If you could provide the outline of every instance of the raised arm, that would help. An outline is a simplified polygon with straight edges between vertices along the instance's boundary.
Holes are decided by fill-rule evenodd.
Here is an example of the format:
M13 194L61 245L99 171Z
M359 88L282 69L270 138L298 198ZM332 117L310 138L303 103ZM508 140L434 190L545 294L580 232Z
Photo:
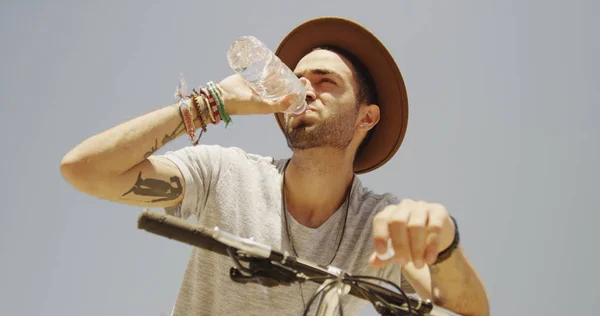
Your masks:
M185 182L178 168L169 160L163 157L151 156L154 152L173 139L185 133L185 127L177 105L173 104L128 121L87 139L67 153L62 160L60 166L63 177L78 190L96 197L122 203L140 206L163 207L175 206L182 202ZM224 100L226 110L230 115L243 114L266 114L284 110L293 99L289 97L279 103L266 102L257 97L239 75L232 75L219 83L219 88ZM195 119L195 126L200 126L197 111L192 106L192 114Z
M185 127L177 105L171 105L128 121L87 139L67 153L61 161L61 172L64 178L77 189L85 193L101 198L131 205L163 207L176 205L182 201L185 183L178 168L166 158L161 158L150 156L157 150L167 143L185 132ZM194 117L198 117L195 110Z

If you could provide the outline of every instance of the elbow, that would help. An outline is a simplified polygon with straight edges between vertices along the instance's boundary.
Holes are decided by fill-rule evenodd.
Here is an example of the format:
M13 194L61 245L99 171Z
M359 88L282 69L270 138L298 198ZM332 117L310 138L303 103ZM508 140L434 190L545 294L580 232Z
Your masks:
M71 183L77 174L76 170L78 165L78 161L74 158L70 151L61 159L60 166L60 171L62 176L67 182Z
M93 181L90 181L93 179L91 169L89 165L87 164L85 159L76 156L73 152L69 152L61 159L60 166L60 171L63 178L76 189L83 192L90 193L93 187L92 185Z
M61 174L66 181L70 183L77 178L80 173L83 164L81 159L77 157L71 150L62 158L60 164L60 168Z

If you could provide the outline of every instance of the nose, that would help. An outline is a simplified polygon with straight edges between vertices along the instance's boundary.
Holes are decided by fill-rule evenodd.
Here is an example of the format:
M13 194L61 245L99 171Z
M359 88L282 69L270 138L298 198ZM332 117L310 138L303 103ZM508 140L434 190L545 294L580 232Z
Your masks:
M316 94L312 86L311 82L307 79L303 77L299 79L304 86L306 91L306 100L307 102L316 100Z

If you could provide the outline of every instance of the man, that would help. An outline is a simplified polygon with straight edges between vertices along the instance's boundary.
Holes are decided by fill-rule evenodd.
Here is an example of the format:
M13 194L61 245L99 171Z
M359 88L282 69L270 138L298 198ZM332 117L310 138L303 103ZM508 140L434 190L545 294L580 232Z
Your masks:
M217 226L226 231L284 250L322 265L337 266L355 275L378 275L399 283L402 275L411 285L401 282L405 290L414 290L423 298L432 299L435 304L463 315L489 315L489 306L483 284L460 247L455 223L442 205L419 201L401 200L390 194L375 194L364 187L355 175L373 170L381 166L395 154L404 136L407 122L407 98L401 75L391 55L375 36L361 26L349 20L327 17L305 22L290 33L279 46L277 54L301 79L306 88L308 111L299 115L281 115L290 103L290 97L278 102L268 102L257 97L239 75L233 75L219 82L218 89L225 105L223 109L231 115L274 113L293 152L292 158L279 160L247 153L238 148L198 145L161 155L152 155L160 146L186 131L178 105L172 105L134 119L87 139L68 153L61 162L62 175L77 189L100 198L140 206L164 207L169 214L185 218L194 217L200 224L210 227ZM174 315L271 314L300 315L317 285L266 288L255 284L238 285L229 279L230 259L194 248L174 310ZM359 311L363 300L344 298L345 313ZM191 106L192 116L198 127L205 112ZM389 240L395 254L390 260L377 255L386 253Z

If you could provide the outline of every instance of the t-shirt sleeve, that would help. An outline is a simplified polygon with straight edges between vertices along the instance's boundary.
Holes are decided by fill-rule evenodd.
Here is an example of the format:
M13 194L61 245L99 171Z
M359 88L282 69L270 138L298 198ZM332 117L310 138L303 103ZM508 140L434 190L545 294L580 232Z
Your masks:
M167 214L179 217L183 219L187 219L192 216L198 218L206 203L207 198L215 184L221 171L223 151L223 148L213 145L200 145L187 147L174 151L169 151L163 156L173 162L181 172L185 182L185 188L184 197L180 205L164 208Z

